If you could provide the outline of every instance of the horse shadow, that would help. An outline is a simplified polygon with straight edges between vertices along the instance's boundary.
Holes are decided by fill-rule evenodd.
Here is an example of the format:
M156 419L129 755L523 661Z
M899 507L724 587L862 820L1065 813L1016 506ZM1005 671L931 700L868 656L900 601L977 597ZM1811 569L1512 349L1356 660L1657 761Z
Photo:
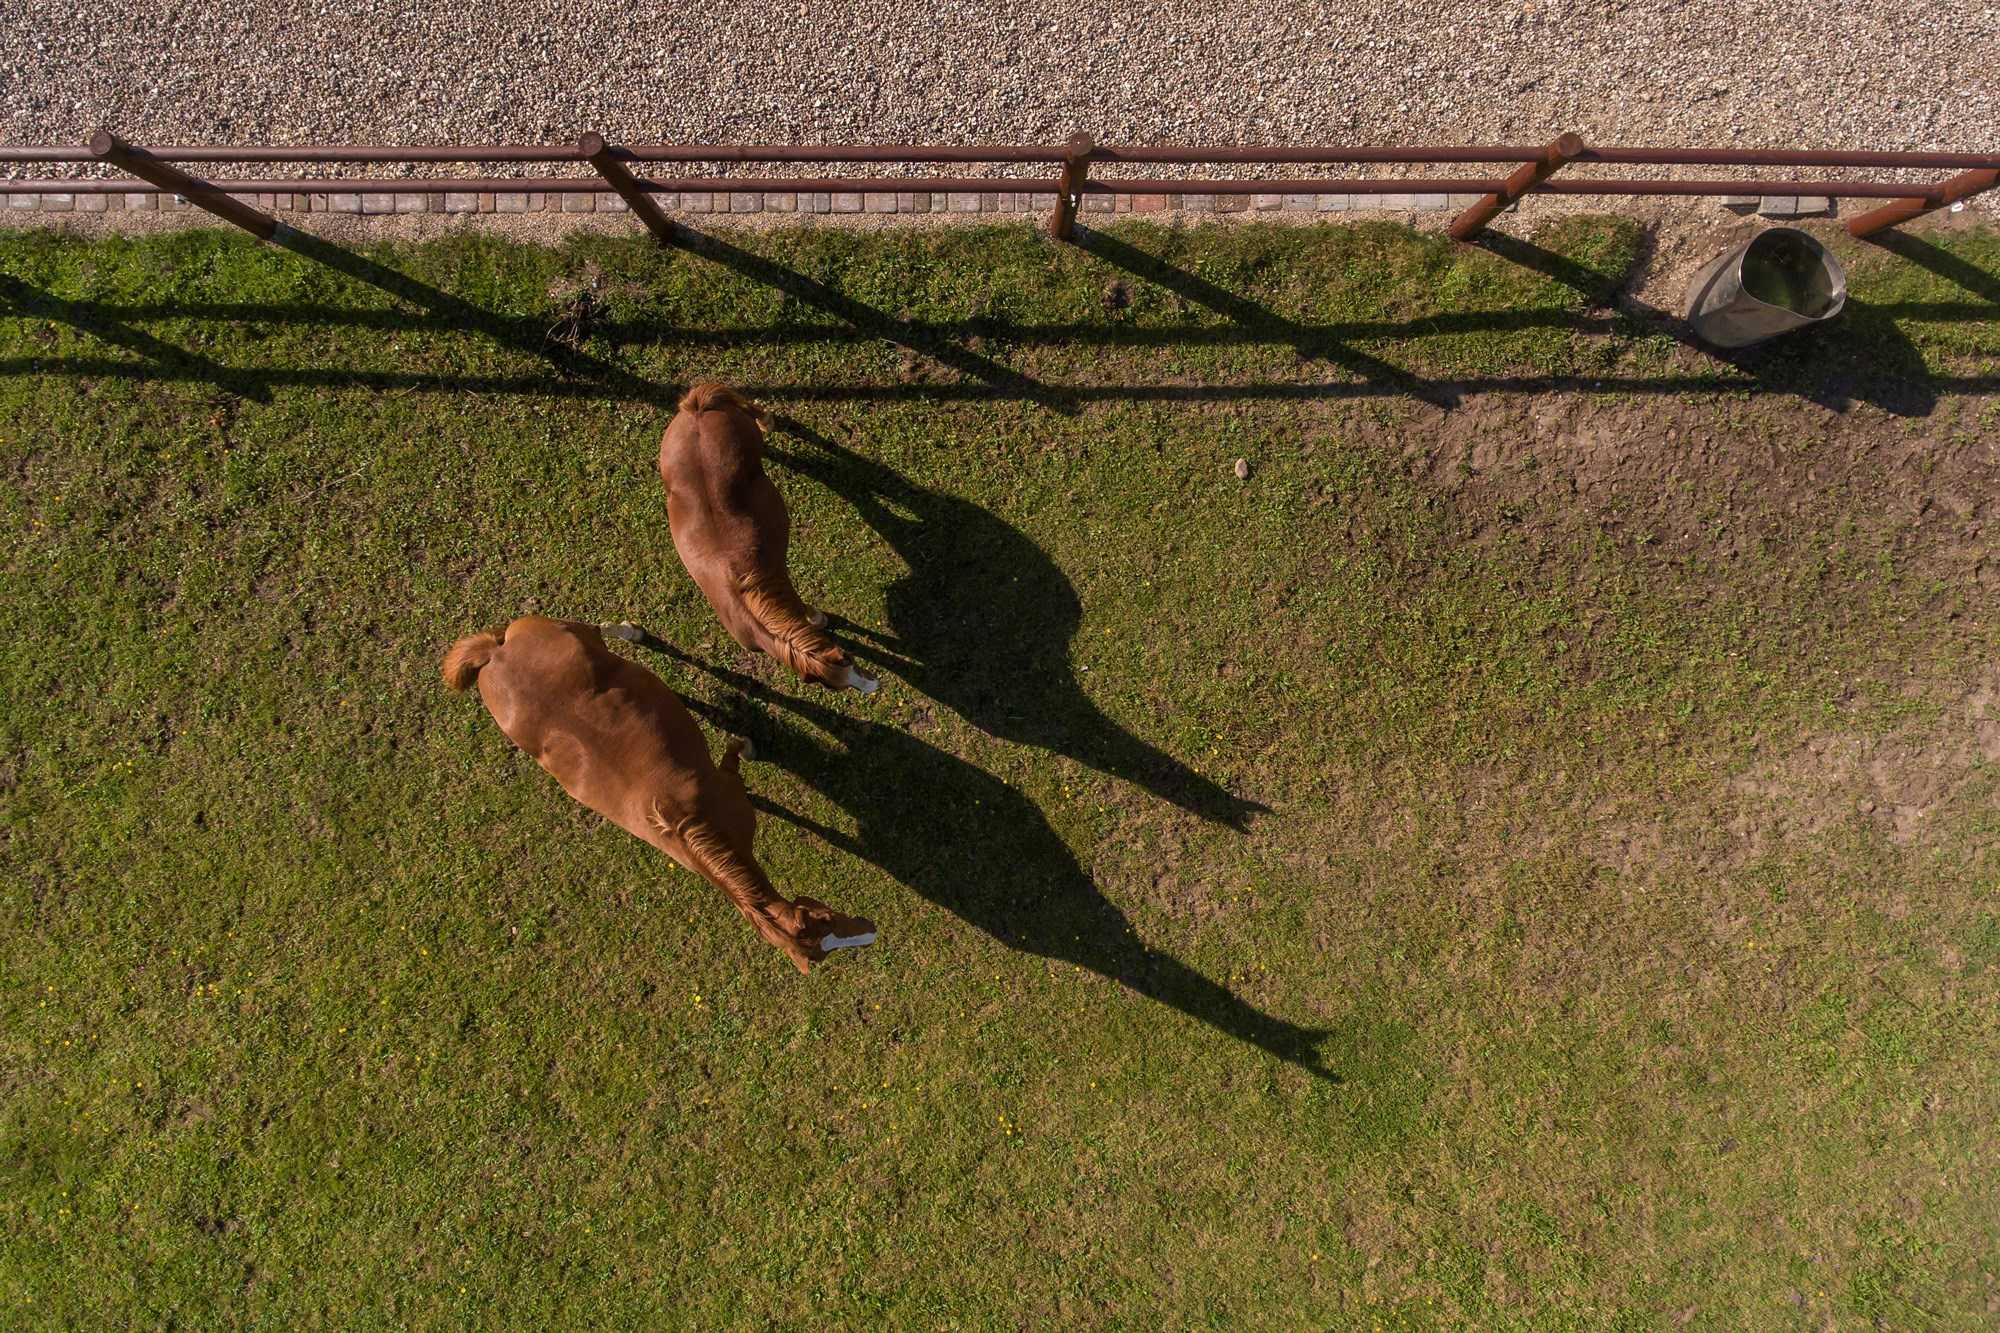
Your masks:
M742 673L706 663L648 635L643 644L737 691L727 707L688 698L689 707L719 729L751 737L756 761L783 768L845 811L858 827L854 836L832 829L765 797L751 797L761 810L816 835L830 845L876 867L911 890L1010 948L1086 969L1323 1078L1339 1081L1319 1060L1316 1047L1330 1034L1266 1014L1200 972L1142 941L1122 911L1107 899L1034 803L999 778L895 726L848 715L805 698L783 694ZM776 716L787 714L839 740L830 746Z
M989 735L1064 755L1209 821L1244 830L1253 814L1268 813L1269 807L1236 795L1108 719L1083 690L1071 665L1070 645L1081 625L1082 603L1067 576L1028 536L975 503L917 485L879 462L864 457L790 418L778 418L783 431L816 447L811 452L767 446L768 455L843 496L892 547L909 570L885 594L891 637L838 621L857 656L894 672Z

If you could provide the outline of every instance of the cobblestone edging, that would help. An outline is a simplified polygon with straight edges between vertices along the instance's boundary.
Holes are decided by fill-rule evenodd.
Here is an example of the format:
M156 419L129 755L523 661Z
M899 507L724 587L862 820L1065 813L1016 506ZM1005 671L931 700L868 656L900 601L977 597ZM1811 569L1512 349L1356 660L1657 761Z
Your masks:
M1055 196L1042 193L973 194L933 192L834 193L744 192L685 194L662 192L650 196L669 215L688 217L714 214L855 217L992 214L1019 217L1045 217L1054 211ZM615 193L491 192L383 194L231 194L232 198L265 212L376 216L394 214L492 215L627 213L627 204ZM1459 213L1483 197L1476 194L1404 193L1372 194L1295 194L1085 195L1081 215L1246 214ZM12 212L100 214L113 212L180 213L192 221L205 215L180 195L131 192L103 193L67 192L0 196L0 221ZM1839 201L1824 197L1756 196L1696 197L1671 202L1689 206L1716 205L1739 214L1755 213L1773 219L1819 217L1840 213ZM1953 207L2000 208L2000 192ZM1535 204L1545 197L1531 196L1522 206ZM1854 200L1871 207L1880 200Z
M710 194L655 193L651 197L669 214L805 214L810 215L1047 214L1056 207L1053 194L1019 193L985 194L909 192L887 193L819 193L735 192ZM231 196L265 212L360 214L493 214L627 212L625 201L611 193L430 193L382 194L239 194ZM1470 194L1330 194L1298 195L1085 195L1082 213L1393 212L1462 210L1481 196ZM145 193L47 193L5 196L0 203L7 210L67 213L198 211L183 196Z

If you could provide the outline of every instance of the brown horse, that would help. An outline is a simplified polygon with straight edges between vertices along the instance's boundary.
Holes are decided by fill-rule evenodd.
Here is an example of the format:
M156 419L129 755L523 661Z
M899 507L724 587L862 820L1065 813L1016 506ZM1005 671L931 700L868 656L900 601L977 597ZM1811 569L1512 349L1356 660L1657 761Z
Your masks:
M873 922L842 914L809 897L788 901L776 891L753 857L755 814L738 770L746 742L731 739L719 767L712 762L703 736L680 698L649 670L608 651L598 627L531 616L516 620L501 631L473 635L455 642L443 661L443 680L455 691L476 682L483 701L502 731L558 780L572 798L668 855L724 892L765 940L782 950L803 973L834 950L871 944L877 936Z
M786 571L790 519L783 498L763 470L763 438L769 427L769 415L724 384L704 381L689 388L663 435L659 460L673 542L687 570L710 602L726 629L745 648L773 656L805 679L834 689L853 688L868 694L877 688L876 680L862 673L825 630L826 616L804 604Z

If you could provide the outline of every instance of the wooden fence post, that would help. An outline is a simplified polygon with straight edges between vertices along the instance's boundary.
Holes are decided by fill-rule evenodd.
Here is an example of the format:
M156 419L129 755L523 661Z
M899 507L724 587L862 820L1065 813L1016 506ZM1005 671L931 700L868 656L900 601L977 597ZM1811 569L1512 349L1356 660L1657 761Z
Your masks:
M630 170L617 159L601 134L593 131L582 135L578 142L579 152L614 189L631 210L660 242L672 244L680 239L679 230L648 194Z
M1847 231L1856 238L1865 238L1922 215L1941 209L1966 198L2000 186L2000 170L1978 169L1965 172L1938 185L1934 198L1913 197L1893 201L1847 222Z
M1458 216L1447 229L1454 240L1466 241L1479 232L1501 211L1517 201L1534 186L1544 181L1586 149L1583 140L1575 133L1565 133L1544 148L1539 158L1524 164L1508 177L1499 193L1487 195Z
M1072 240L1075 215L1080 205L1082 188L1087 175L1089 156L1095 147L1093 136L1078 133L1067 142L1054 213L1049 222L1049 234L1058 240Z
M117 167L160 188L185 197L190 203L267 241L278 239L287 229L275 219L237 200L212 183L189 175L149 154L142 148L128 144L101 128L87 140L86 149L98 160Z

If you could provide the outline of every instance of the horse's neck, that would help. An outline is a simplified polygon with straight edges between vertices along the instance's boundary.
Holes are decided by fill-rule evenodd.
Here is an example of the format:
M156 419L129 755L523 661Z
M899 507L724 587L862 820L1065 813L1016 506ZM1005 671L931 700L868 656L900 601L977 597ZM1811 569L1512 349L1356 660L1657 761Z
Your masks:
M754 859L739 852L713 824L698 812L670 821L661 816L656 805L650 825L660 836L662 846L691 869L727 894L741 909L770 915L771 905L784 901Z
M788 572L782 570L753 574L739 582L738 589L746 607L779 648L775 655L800 676L810 676L820 660L839 650L837 642L824 630L814 626L809 619L809 610L789 578Z

